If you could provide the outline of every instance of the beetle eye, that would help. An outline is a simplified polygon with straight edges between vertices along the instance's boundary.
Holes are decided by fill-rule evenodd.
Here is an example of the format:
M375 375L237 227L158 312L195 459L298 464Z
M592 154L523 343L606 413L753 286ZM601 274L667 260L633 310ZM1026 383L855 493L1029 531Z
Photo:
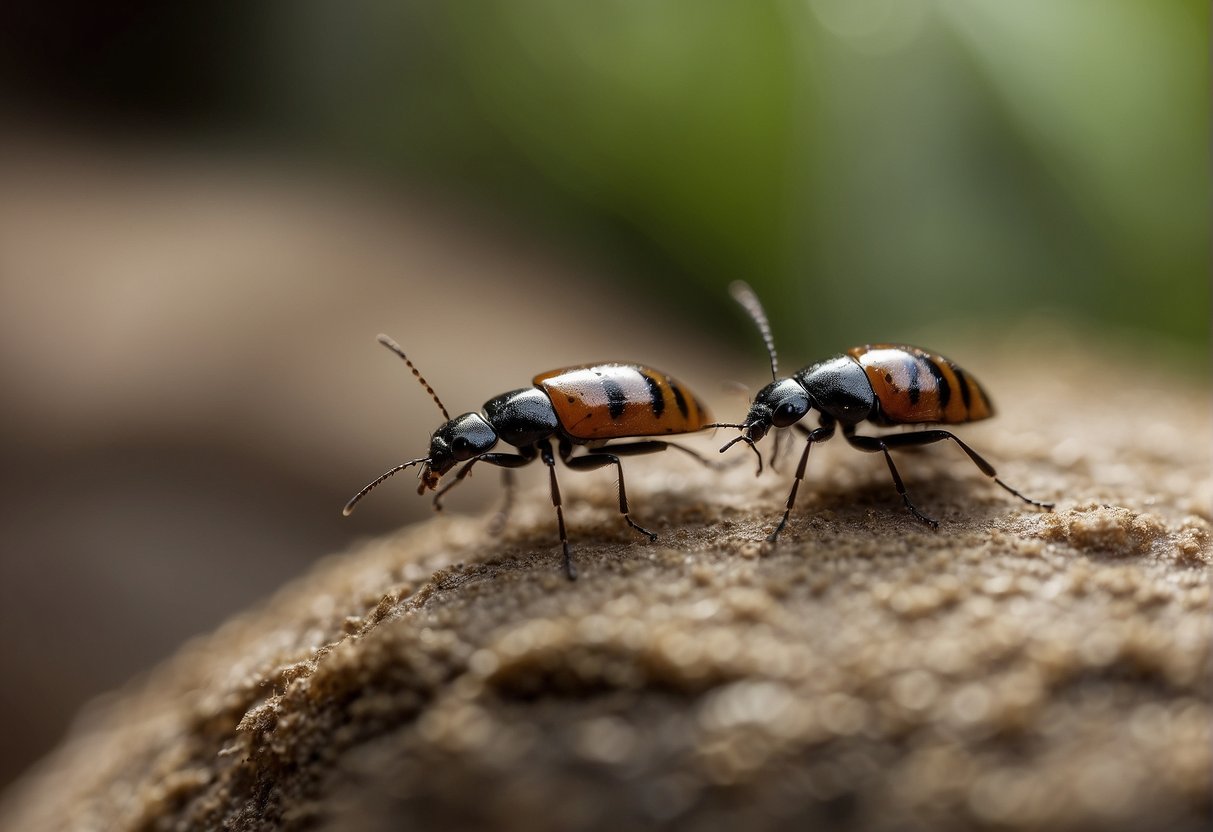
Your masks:
M777 407L774 412L772 418L774 424L778 427L787 427L794 423L804 416L807 411L799 402L784 402Z

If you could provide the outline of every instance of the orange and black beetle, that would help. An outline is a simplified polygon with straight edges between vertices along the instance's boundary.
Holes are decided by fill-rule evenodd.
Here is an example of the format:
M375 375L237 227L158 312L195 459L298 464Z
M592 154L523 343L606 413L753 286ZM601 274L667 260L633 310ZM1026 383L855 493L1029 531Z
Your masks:
M896 488L907 509L916 518L936 529L939 522L921 513L911 501L888 450L923 445L950 439L956 442L980 470L1006 490L1030 504L1050 510L1053 504L1030 499L999 479L991 465L950 431L937 429L873 437L855 435L856 424L866 420L881 426L912 424L959 424L992 417L994 407L977 381L945 357L909 345L883 344L860 346L802 369L789 378L779 379L776 354L767 318L755 293L746 283L736 281L729 290L758 326L768 350L773 381L759 392L742 424L719 425L740 428L742 434L721 448L721 453L742 440L758 453L755 444L773 428L795 428L807 438L782 518L768 539L774 542L787 523L813 444L831 438L838 423L849 444L863 451L883 453ZM798 423L813 409L820 411L820 427L811 430Z
M701 401L684 385L664 373L639 364L605 363L567 367L535 375L532 387L507 392L484 403L483 413L469 412L452 419L437 395L394 340L379 334L378 341L401 357L431 396L447 420L432 434L429 455L393 467L358 492L344 507L343 514L348 515L358 501L386 479L409 466L420 465L418 494L435 489L434 509L440 509L442 496L466 477L478 461L504 468L508 507L512 484L509 469L521 467L539 458L549 469L552 501L556 511L566 573L570 580L575 578L555 470L556 453L570 469L587 471L614 464L618 472L619 510L630 527L654 540L657 536L630 519L620 457L676 449L707 462L691 449L656 439L606 446L607 440L688 433L704 428L710 416ZM460 462L465 463L450 483L439 489L440 478ZM517 453L491 452L500 440L518 449ZM587 445L588 453L572 458L574 445ZM554 455L552 439L558 444Z

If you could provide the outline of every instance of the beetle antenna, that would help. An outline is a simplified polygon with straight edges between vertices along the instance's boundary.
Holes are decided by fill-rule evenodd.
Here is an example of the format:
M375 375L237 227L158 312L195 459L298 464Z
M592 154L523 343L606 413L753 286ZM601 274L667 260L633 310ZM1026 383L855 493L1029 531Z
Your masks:
M404 352L398 343L385 334L378 334L377 340L404 360L414 376L424 387L439 408L445 418L449 421L451 417L440 399L432 387Z
M720 453L723 453L735 444L742 441L746 442L756 455L758 459L758 466L756 472L756 476L761 475L763 468L763 459L754 441L744 434L742 434L730 441L720 448Z
M768 319L761 303L753 289L745 281L737 280L730 284L729 291L733 298L749 315L759 330L769 355L773 381L778 379L778 361L771 330Z
M402 470L416 464L430 462L430 458L426 457L409 461L396 466L387 471L368 484L346 503L342 511L342 516L349 516L357 503L371 491L390 477Z

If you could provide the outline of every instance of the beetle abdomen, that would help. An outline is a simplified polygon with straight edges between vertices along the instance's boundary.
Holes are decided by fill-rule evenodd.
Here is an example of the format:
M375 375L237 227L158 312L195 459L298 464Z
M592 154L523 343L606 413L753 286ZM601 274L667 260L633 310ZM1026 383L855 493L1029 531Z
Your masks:
M878 344L852 348L846 353L856 359L864 369L879 402L883 419L892 423L961 423L981 420L993 415L993 407L980 384L947 358L910 345Z
M532 382L547 393L563 430L574 438L587 440L686 433L700 429L712 419L706 408L686 386L658 370L635 364L605 363L561 368L537 375Z

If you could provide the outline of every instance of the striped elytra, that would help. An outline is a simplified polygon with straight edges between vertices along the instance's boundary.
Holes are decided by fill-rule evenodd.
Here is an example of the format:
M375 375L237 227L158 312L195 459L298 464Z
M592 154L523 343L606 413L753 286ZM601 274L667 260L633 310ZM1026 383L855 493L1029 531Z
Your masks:
M708 410L685 385L658 370L638 364L603 363L555 369L535 376L533 383L547 394L562 428L571 438L589 440L680 434L701 430L711 419Z
M948 358L913 346L894 344L876 344L851 348L847 354L859 362L865 371L880 406L881 421L898 424L927 423L958 424L986 419L994 414L993 406L979 383Z

